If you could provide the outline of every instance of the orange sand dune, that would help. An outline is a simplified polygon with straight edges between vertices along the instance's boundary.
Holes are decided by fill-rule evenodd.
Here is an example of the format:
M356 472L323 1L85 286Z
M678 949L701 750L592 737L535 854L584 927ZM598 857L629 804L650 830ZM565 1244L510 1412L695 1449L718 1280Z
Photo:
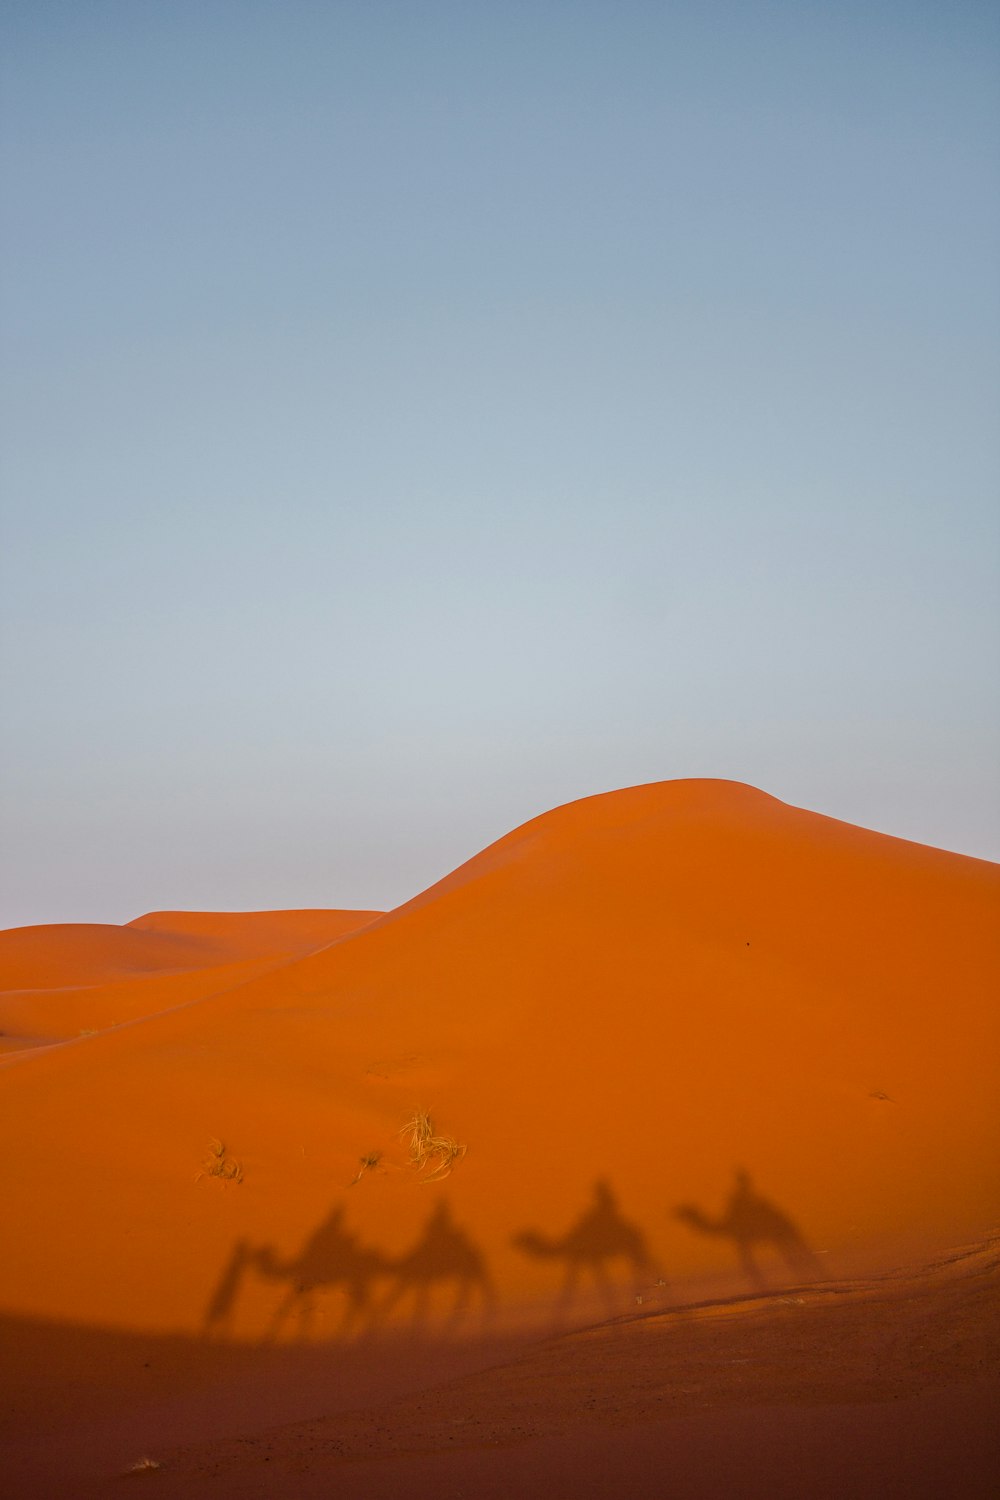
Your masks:
M202 938L192 940L184 936L102 924L55 924L11 929L0 933L0 985L4 991L98 983L123 977L204 966L225 961L234 956L224 944Z
M22 927L0 931L0 991L98 983L155 972L184 970L252 958L296 955L333 941L382 913L346 911L309 910L244 913L153 912L122 926L103 924L60 924Z
M336 940L384 913L370 911L307 909L254 912L203 912L169 911L151 912L133 920L122 931L152 933L216 944L226 949L232 957L303 954Z
M7 1134L1 1185L8 1213L0 1312L50 1323L208 1340L205 1346L349 1347L396 1330L445 1343L559 1330L641 1309L643 1316L702 1300L873 1275L987 1236L1000 1224L998 1153L1000 868L894 839L799 810L735 782L687 781L645 786L567 805L516 830L411 902L307 951L288 952L260 972L169 1008L133 997L135 1021L63 1046L9 1054L1 1072ZM220 946L240 921L165 914L115 930L114 942ZM433 1124L423 1163L413 1160L405 1125L424 1111ZM91 944L80 940L81 970L38 967L68 985L97 972ZM105 959L104 981L113 987L124 970Z
M0 1052L65 1040L132 1020L236 985L282 960L325 946L369 921L380 913L335 911L293 911L250 913L153 912L122 927L97 924L61 924L0 931Z

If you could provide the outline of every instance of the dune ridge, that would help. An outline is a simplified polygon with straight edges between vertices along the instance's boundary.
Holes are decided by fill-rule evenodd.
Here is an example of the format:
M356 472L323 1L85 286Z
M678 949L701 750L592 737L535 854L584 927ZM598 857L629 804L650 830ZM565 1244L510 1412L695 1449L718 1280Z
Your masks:
M631 1296L658 1297L657 1284L725 1287L749 1274L739 1222L777 1214L830 1271L889 1264L902 1250L989 1232L1000 1216L996 1169L997 1022L990 992L997 972L998 868L825 819L733 782L657 783L574 803L525 824L392 913L333 916L336 939L322 916L266 919L266 942L288 922L309 942L254 975L233 973L184 1004L143 1016L138 979L133 1021L66 1046L12 1054L3 1072L7 1129L33 1140L31 1159L7 1152L3 1187L15 1227L1 1299L7 1311L128 1327L196 1332L236 1243L251 1247L228 1327L232 1337L261 1338L289 1285L260 1267L294 1263L324 1223L339 1222L343 1239L395 1264L436 1235L488 1264L492 1317L585 1319ZM469 1150L444 1179L429 1185L409 1166L399 1130L418 1107ZM116 933L170 945L248 941L239 918L152 913ZM389 1316L404 1319L464 1295L459 1276L442 1274L397 1296ZM210 1139L223 1139L244 1170L240 1188L195 1179ZM317 1297L319 1328L336 1333L349 1283L334 1277ZM761 1276L786 1275L780 1239L761 1234L748 1253ZM630 1234L641 1258L579 1242L625 1243ZM378 1304L392 1274L363 1290ZM734 1209L740 1170L751 1186Z
M934 1475L962 1473L971 1497L990 1468L988 1351L995 1348L996 1237L1000 1222L999 867L812 815L736 782L684 781L646 785L569 804L525 823L392 912L148 913L121 927L65 924L0 933L0 1188L7 1211L0 1290L7 1438L20 1494L110 1495L153 1434L168 1462L157 1481L166 1494L324 1493L348 1471L358 1494L439 1493L445 1480L476 1493L573 1493L660 1495L662 1464L680 1454L692 1496L729 1487L749 1443L761 1446L754 1494L866 1494L886 1451L872 1403L894 1401L892 1472L908 1496L937 1494ZM775 1455L790 1428L798 1430L803 1469L785 1474Z
M0 931L0 1054L70 1040L228 989L274 966L338 940L380 914L367 911L284 911L255 913L152 912L119 927L108 924L55 924Z

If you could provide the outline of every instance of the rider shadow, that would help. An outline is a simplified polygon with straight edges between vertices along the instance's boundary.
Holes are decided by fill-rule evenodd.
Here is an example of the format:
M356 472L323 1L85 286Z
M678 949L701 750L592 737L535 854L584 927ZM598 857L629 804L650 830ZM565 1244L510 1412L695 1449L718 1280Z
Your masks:
M439 1334L450 1334L467 1322L477 1305L481 1324L485 1327L491 1320L495 1305L495 1292L483 1253L462 1228L455 1223L447 1200L442 1199L431 1212L418 1239L407 1252L392 1262L394 1283L378 1308L378 1316L383 1322L409 1311L411 1330L432 1329Z
M282 1260L270 1244L254 1248L246 1240L239 1240L210 1300L203 1325L204 1336L225 1335L231 1327L238 1293L251 1270L260 1278L287 1284L287 1292L277 1305L263 1340L272 1343L292 1324L300 1340L306 1340L313 1330L319 1295L332 1288L344 1291L345 1309L336 1333L339 1337L375 1326L374 1288L381 1279L392 1274L395 1265L377 1249L361 1244L355 1235L345 1228L343 1206L336 1205L293 1257Z
M289 1336L305 1342L312 1336L318 1313L328 1306L325 1294L333 1290L343 1295L343 1313L336 1328L324 1327L324 1335L341 1339L366 1335L391 1317L397 1322L409 1321L413 1330L434 1324L434 1333L449 1334L467 1319L478 1300L484 1326L491 1316L496 1298L483 1253L453 1220L447 1202L442 1200L430 1214L416 1243L403 1256L393 1257L363 1242L345 1226L345 1209L338 1203L293 1256L283 1260L271 1245L253 1246L247 1239L239 1239L209 1300L202 1327L205 1339L231 1337L238 1303L248 1278L277 1282L286 1288L274 1311L262 1340L267 1345Z
M706 1214L696 1205L687 1204L676 1206L675 1215L700 1233L732 1239L743 1273L756 1291L768 1291L769 1283L760 1266L755 1250L760 1247L775 1254L798 1279L815 1280L821 1273L821 1267L798 1227L787 1214L755 1191L749 1173L741 1168L736 1171L734 1185L721 1216L715 1217Z
M541 1260L557 1260L565 1263L565 1275L555 1307L557 1325L576 1306L586 1300L586 1286L598 1294L607 1314L613 1316L623 1310L624 1297L621 1270L633 1279L632 1296L636 1294L642 1278L659 1277L659 1271L651 1256L642 1230L621 1215L612 1189L605 1180L594 1183L592 1203L566 1233L557 1237L546 1236L534 1230L525 1230L513 1237L512 1244L526 1255Z
M257 1269L264 1278L289 1282L289 1289L277 1308L265 1340L274 1341L291 1318L297 1319L300 1338L306 1338L311 1330L318 1293L331 1288L342 1288L347 1302L337 1333L341 1337L362 1328L371 1329L376 1321L372 1290L380 1279L392 1273L393 1263L376 1248L362 1245L354 1234L344 1227L344 1208L337 1204L307 1240L297 1256L288 1261L280 1261L269 1244L257 1251Z

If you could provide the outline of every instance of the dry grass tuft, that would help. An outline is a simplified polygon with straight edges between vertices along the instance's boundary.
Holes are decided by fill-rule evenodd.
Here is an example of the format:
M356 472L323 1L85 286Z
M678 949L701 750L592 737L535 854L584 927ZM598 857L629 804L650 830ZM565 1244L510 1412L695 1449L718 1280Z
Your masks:
M413 1116L400 1130L400 1135L408 1137L410 1162L420 1173L430 1167L430 1172L423 1180L428 1183L442 1178L450 1174L453 1164L467 1153L467 1145L459 1144L453 1137L436 1134L429 1114L417 1110Z
M161 1468L161 1464L157 1460L147 1457L143 1457L129 1467L127 1473L131 1475L135 1475L153 1472Z
M377 1151L373 1151L361 1157L359 1170L350 1185L354 1185L359 1181L366 1171L376 1168L381 1160L381 1152Z
M214 1137L209 1144L209 1153L195 1179L196 1182L204 1176L217 1178L238 1184L244 1181L241 1164L227 1155L224 1142Z

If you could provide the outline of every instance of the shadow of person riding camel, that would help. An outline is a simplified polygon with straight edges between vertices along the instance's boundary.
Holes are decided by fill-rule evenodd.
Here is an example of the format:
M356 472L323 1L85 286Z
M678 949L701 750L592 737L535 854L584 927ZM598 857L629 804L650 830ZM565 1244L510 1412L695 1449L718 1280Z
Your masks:
M288 1286L274 1311L263 1340L274 1343L292 1324L300 1341L311 1336L321 1295L335 1288L344 1296L343 1314L332 1336L342 1338L375 1328L412 1297L412 1325L428 1321L437 1288L454 1289L454 1299L444 1326L449 1331L462 1321L477 1294L485 1317L495 1298L484 1257L465 1232L454 1223L447 1203L441 1200L432 1211L417 1242L403 1255L396 1258L362 1242L346 1227L344 1206L336 1204L295 1255L283 1259L272 1245L253 1246L245 1238L238 1241L210 1299L202 1326L205 1338L231 1336L237 1300L249 1275ZM380 1298L375 1294L385 1282L389 1288Z
M622 1286L617 1267L624 1265L626 1277L630 1271L637 1287L639 1278L659 1275L642 1231L622 1216L612 1189L605 1180L594 1183L592 1203L563 1236L550 1237L533 1230L522 1231L513 1237L512 1244L523 1253L536 1259L563 1261L567 1267L555 1308L557 1317L564 1315L583 1297L586 1282L599 1294L608 1313L618 1311L622 1298Z
M454 1287L454 1300L443 1326L449 1331L462 1321L474 1302L478 1301L483 1321L487 1321L495 1304L495 1294L482 1252L455 1222L447 1200L441 1200L428 1218L419 1238L409 1251L391 1263L395 1280L379 1309L379 1318L387 1318L410 1300L412 1304L412 1322L415 1327L429 1322L436 1297L436 1289Z
M313 1320L317 1293L333 1287L343 1287L347 1304L337 1333L343 1337L361 1323L371 1326L375 1319L371 1290L378 1280L392 1273L394 1264L378 1250L361 1244L344 1226L344 1209L337 1205L305 1242L297 1257L282 1261L270 1245L262 1246L256 1253L256 1267L263 1278L289 1283L288 1291L276 1310L266 1337L270 1340L276 1339L289 1317L297 1315L301 1338L308 1336Z
M813 1280L820 1274L821 1267L797 1226L782 1210L755 1191L749 1173L741 1168L736 1170L734 1184L721 1216L712 1217L693 1204L678 1205L674 1210L674 1215L702 1234L730 1239L734 1242L741 1268L753 1287L761 1291L768 1290L768 1282L760 1267L755 1250L761 1248L773 1250L798 1278Z

